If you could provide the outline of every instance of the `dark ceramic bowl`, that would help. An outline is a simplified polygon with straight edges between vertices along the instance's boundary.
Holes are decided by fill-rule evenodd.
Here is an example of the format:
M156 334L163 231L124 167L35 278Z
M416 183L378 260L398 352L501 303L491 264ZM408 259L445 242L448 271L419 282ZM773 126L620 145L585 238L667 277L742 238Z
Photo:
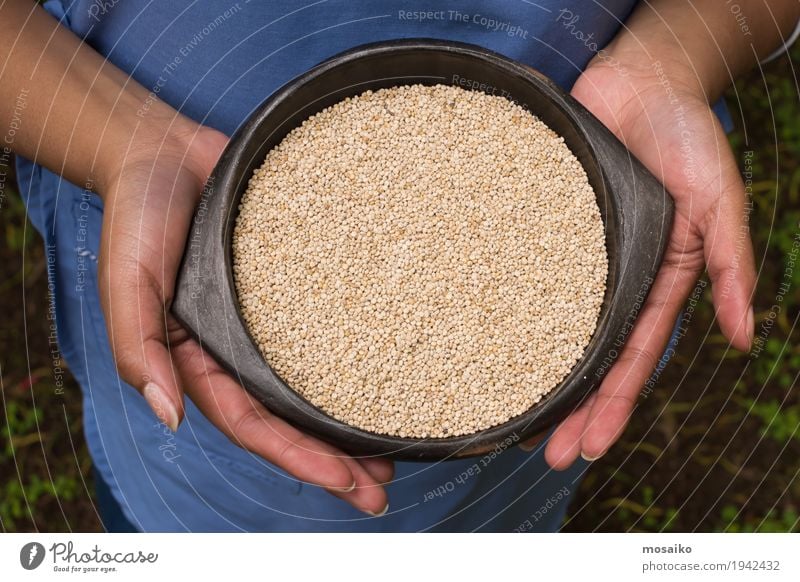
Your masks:
M382 455L396 458L428 460L473 456L525 439L547 430L571 412L595 387L616 358L656 274L671 225L674 205L663 187L596 118L542 74L477 46L428 40L403 40L359 47L328 60L284 86L258 108L232 138L208 182L192 226L172 308L175 315L202 344L241 384L273 413L354 455ZM370 433L335 420L297 394L274 373L253 342L240 315L232 273L231 239L239 201L254 170L262 164L268 152L306 118L345 98L370 90L417 83L454 85L501 94L525 106L561 136L581 162L595 191L605 225L609 263L607 290L596 330L581 360L561 384L530 410L498 426L467 436L433 439L400 438Z

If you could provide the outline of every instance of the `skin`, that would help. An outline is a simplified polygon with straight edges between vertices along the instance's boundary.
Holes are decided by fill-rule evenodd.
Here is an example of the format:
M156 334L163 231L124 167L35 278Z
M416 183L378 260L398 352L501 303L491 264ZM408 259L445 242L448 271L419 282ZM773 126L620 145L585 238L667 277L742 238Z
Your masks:
M572 95L598 117L667 188L675 202L675 220L660 271L618 361L607 374L596 393L559 425L544 452L551 467L564 470L580 455L589 461L601 457L621 435L635 406L638 395L663 353L680 311L704 269L709 274L717 322L733 347L746 352L751 347L754 331L752 299L756 278L751 240L740 228L746 225L744 183L724 132L709 104L714 103L734 78L771 53L790 32L800 16L800 4L793 0L781 2L739 2L752 34L745 35L727 3L716 1L663 0L640 4L604 54L595 58L573 88ZM683 170L691 163L697 174L691 180ZM685 127L680 127L677 108L681 106ZM688 142L688 155L680 150ZM530 448L537 440L525 443Z
M0 65L0 127L10 127L18 94L29 89L12 150L99 194L105 207L99 263L100 295L111 345L121 378L142 393L158 417L175 431L183 417L185 395L235 443L277 465L299 479L320 486L368 514L379 514L388 508L383 484L391 480L394 466L385 459L355 459L283 422L255 401L199 347L169 313L175 279L192 215L203 185L227 142L226 136L175 112L60 26L38 6L27 0L6 0L0 6L0 22L18 34L0 34L0 55L7 55ZM749 349L754 330L751 300L755 277L750 239L739 235L744 214L745 190L723 131L708 107L735 76L777 47L800 16L797 0L738 0L753 35L745 38L724 1L661 0L640 5L602 57L594 59L571 93L601 119L666 186L676 201L676 220L663 266L623 353L596 393L560 425L545 449L548 462L557 470L569 466L580 454L591 459L602 455L619 437L630 415L638 393L663 350L678 313L699 275L707 268L714 290L714 303L722 331L737 349ZM684 109L699 176L692 185L685 179L674 110L660 81L667 77ZM662 61L663 76L657 75L651 65L656 58ZM136 114L147 103L146 115Z

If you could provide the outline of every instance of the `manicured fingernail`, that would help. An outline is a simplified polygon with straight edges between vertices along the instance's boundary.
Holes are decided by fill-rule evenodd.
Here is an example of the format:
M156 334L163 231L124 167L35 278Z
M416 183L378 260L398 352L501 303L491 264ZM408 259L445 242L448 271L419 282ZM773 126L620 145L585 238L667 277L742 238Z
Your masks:
M596 456L592 457L588 455L582 451L581 456L585 461L590 462L596 461L598 459L602 457L604 453L602 453Z
M752 348L752 345L754 337L754 310L751 304L747 317L746 324L746 331L750 348Z
M354 490L356 486L356 484L355 479L350 486L345 488L335 487L328 487L327 489L333 491L346 493L350 492Z
M373 512L368 510L364 510L364 512L374 517L379 517L384 515L387 513L389 506L388 502L383 509L380 512L376 513Z
M171 400L162 387L150 381L144 388L143 395L149 405L160 421L170 428L171 431L176 432L179 425L179 421L177 411Z

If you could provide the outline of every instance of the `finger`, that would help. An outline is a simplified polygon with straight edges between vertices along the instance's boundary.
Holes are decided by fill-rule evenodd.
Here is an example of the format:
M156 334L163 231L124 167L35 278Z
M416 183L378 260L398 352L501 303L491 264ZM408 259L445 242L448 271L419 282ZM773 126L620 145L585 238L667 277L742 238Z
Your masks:
M519 444L519 448L525 452L529 452L533 451L536 446L546 437L546 432L542 432Z
M673 257L667 256L633 329L617 361L603 380L587 418L581 439L581 454L587 460L594 460L602 456L619 437L626 425L642 387L655 368L666 346L685 298L690 292L698 277L700 270L697 265L690 266L673 262ZM681 250L672 256L685 258Z
M174 370L166 343L166 330L165 307L161 296L160 285L141 265L138 261L109 251L102 253L99 268L99 291L104 310L112 353L121 378L141 392L158 419L175 432L184 415L183 392L180 380Z
M338 497L371 516L378 517L385 514L388 510L388 498L384 488L365 468L360 462L348 457L341 458L351 471L355 479L355 488L349 492L340 492L330 491L334 496Z
M545 449L545 459L550 467L556 470L564 470L570 467L581 453L581 439L589 414L596 399L596 393L592 393L579 407L558 426L549 440Z
M187 340L174 347L172 353L188 395L203 414L236 444L278 466L302 481L324 487L331 490L350 491L357 485L355 476L345 460L346 456L329 445L300 431L271 413L246 392L204 352L194 340Z
M107 194L102 227L98 286L113 355L120 377L141 392L159 419L175 432L184 415L183 392L179 377L172 365L167 344L167 308L170 298L166 290L173 289L175 273L182 253L185 235L188 230L193 210L194 182L185 178L187 172L179 166L155 178L147 177L144 185L141 176L127 173L121 177L120 186ZM168 196L178 182L189 189L188 195ZM133 184L144 191L131 192L126 188Z
M700 230L704 240L704 253L710 280L712 284L712 295L716 313L722 332L735 348L746 351L751 348L754 332L754 323L752 300L756 279L755 264L746 211L746 198L744 186L731 151L726 147L720 147L720 174L709 187L721 191L717 204L712 206L700 224ZM723 134L718 136L718 140L726 140ZM720 135L723 130L715 125ZM720 141L723 145L728 142Z
M361 466L379 483L384 484L391 482L394 476L394 463L390 460L377 457L370 457L368 458L360 458L356 459Z

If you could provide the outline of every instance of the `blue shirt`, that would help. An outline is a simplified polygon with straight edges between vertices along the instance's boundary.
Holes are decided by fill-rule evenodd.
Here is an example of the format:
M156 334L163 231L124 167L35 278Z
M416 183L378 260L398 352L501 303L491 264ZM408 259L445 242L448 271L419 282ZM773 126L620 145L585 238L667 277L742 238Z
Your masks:
M399 463L395 482L389 487L390 513L381 519L370 519L315 487L297 482L282 471L230 443L189 401L184 425L174 435L157 422L142 398L116 375L96 288L96 268L102 207L96 197L21 158L17 172L32 220L48 244L49 276L55 290L56 318L61 352L83 388L85 434L95 463L128 517L139 529L155 531L186 530L501 530L551 530L556 528L584 465L578 461L570 471L559 473L548 470L540 452L529 456L514 448L489 459L470 459L437 464ZM291 0L255 1L49 0L44 7L107 58L163 100L195 120L231 134L264 99L289 80L332 55L364 43L408 37L430 37L478 44L535 67L568 90L597 50L611 40L636 3L632 0L537 0L512 0L444 2L412 0Z

